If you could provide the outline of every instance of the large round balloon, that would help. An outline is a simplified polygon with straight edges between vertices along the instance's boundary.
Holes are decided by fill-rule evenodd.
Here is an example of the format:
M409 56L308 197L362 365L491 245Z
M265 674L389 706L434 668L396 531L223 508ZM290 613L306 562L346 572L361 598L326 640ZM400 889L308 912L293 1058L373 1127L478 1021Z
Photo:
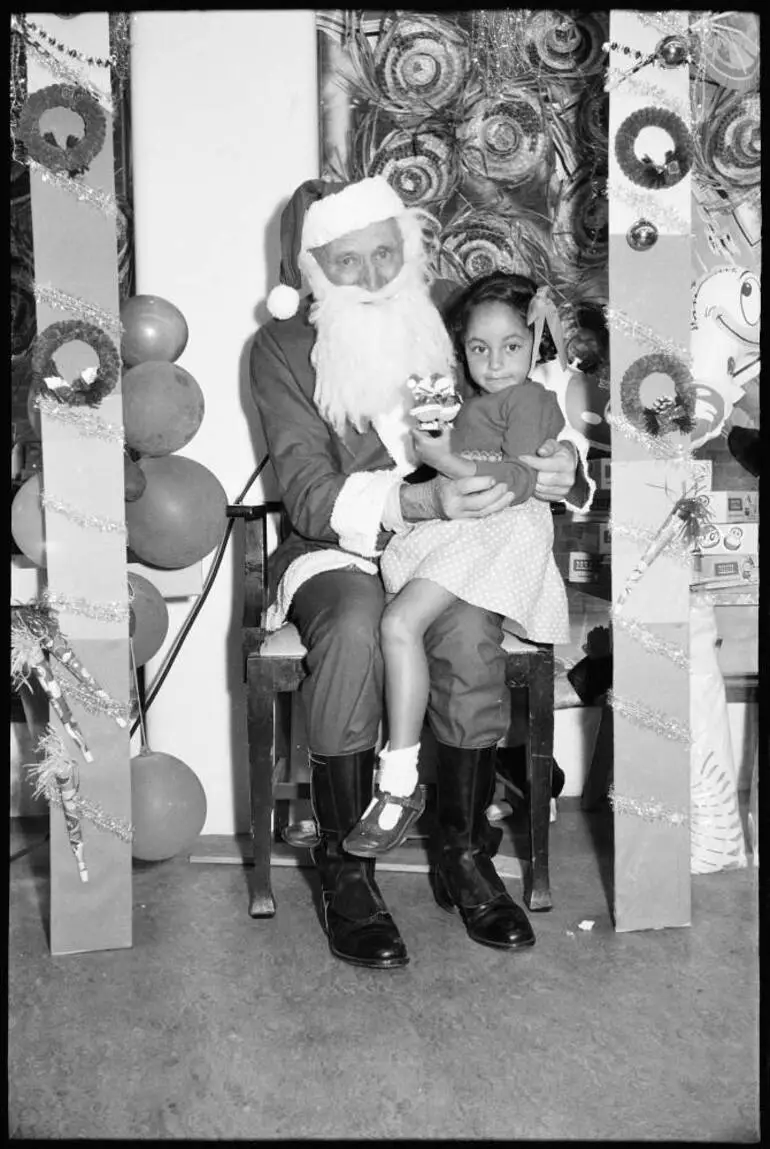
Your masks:
M201 831L206 818L207 806L205 792L196 774L183 761L166 753L144 750L131 759L132 822L133 826L132 854L134 858L147 861L156 861L171 858L191 845Z
M192 439L200 426L205 408L203 393L193 376L183 368L165 361L150 360L131 368L123 375L122 384L123 415L126 445L143 455L155 457L167 455L180 449Z
M167 569L176 569L188 566L210 553L222 538L226 523L226 493L216 477L203 465L186 457L172 455L164 457L141 459L139 464L147 480L146 489L137 500L126 504L126 520L129 547L141 562Z
M130 608L134 620L132 638L134 662L137 667L142 666L159 651L168 632L169 620L168 610L162 595L151 581L133 572L128 572Z
M46 567L45 515L41 504L42 486L41 475L35 474L25 481L17 492L11 507L11 533L17 545L24 555L39 567Z
M124 331L121 344L121 350L124 363L129 367L151 360L175 361L183 352L188 340L188 325L181 311L166 299L152 295L136 295L124 301L120 307L120 316Z

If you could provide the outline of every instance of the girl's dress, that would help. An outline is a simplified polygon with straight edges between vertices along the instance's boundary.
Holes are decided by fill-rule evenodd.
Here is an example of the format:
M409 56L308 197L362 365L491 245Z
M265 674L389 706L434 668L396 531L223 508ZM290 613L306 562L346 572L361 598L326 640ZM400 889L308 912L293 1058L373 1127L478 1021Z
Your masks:
M534 454L547 438L555 438L565 423L555 395L540 384L529 380L496 393L477 395L465 402L455 421L451 441L453 451L476 461L478 474L491 474L516 490L519 501L504 510L480 519L432 520L416 524L410 531L392 538L381 557L381 571L386 590L394 594L414 578L430 579L466 602L515 620L531 642L560 643L569 641L568 605L564 585L553 556L553 524L550 503L532 497L536 480L535 472L517 459L520 454Z

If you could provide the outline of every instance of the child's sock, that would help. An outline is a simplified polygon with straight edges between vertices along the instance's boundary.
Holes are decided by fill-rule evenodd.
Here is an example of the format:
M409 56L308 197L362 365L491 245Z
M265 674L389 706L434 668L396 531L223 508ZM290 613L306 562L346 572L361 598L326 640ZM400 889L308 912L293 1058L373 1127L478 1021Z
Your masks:
M400 796L408 796L412 794L418 782L418 773L417 766L419 754L419 743L413 746L392 751L388 743L379 754L380 766L375 778L379 789ZM390 830L396 825L400 814L400 808L394 804L386 807L379 819L379 824L383 830Z

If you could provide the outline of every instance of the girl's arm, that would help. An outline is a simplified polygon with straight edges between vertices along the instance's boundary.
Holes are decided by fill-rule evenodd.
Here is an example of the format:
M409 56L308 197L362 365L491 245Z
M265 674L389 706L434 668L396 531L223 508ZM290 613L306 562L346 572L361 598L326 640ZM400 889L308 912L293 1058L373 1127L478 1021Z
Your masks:
M523 502L533 495L538 477L534 468L520 460L520 455L534 455L539 447L549 438L555 438L564 426L564 418L555 395L537 383L526 382L511 389L510 400L503 413L506 418L501 447L502 461L476 461L477 474L491 475L498 481L505 482L515 495L514 504Z
M430 466L440 474L454 479L472 476L478 473L475 462L464 458L452 452L450 444L451 434L449 427L445 425L436 436L416 429L411 432L415 453L421 462Z

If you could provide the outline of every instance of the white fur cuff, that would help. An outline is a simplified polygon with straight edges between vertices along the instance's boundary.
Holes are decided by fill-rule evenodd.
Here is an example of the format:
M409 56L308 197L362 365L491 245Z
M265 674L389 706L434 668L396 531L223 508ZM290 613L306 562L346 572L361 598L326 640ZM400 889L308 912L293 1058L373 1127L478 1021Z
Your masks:
M379 555L376 544L378 535L381 529L384 510L390 491L403 480L398 470L353 473L348 477L337 496L330 520L331 528L338 533L340 545L344 550L372 558Z

